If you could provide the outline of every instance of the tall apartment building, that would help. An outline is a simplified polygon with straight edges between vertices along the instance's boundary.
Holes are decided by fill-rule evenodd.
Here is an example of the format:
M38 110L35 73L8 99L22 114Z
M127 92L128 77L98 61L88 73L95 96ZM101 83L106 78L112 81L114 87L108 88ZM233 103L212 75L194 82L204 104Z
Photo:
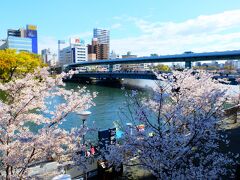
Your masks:
M0 46L0 49L16 49L17 52L24 51L35 53L37 54L38 52L37 32L37 27L33 25L27 25L25 30L23 28L16 30L12 29L8 29L7 34L7 38L5 41L5 43Z
M90 57L95 55L96 57L96 59L109 59L109 45L107 44L100 44L97 38L93 38L92 40L92 44L90 45L88 45L88 53ZM91 60L95 60L93 59L88 59Z
M85 42L79 38L70 38L70 44L69 46L62 49L59 53L59 61L60 65L63 65L72 63L76 63L89 60L88 59L88 55L87 48L85 45Z
M111 31L102 29L94 28L93 33L93 38L97 38L100 45L101 44L108 44L109 46L110 42L110 32Z
M110 31L108 30L101 29L95 28L93 31L93 37L92 44L88 46L88 53L91 54L96 54L96 59L109 59L109 55L110 41Z

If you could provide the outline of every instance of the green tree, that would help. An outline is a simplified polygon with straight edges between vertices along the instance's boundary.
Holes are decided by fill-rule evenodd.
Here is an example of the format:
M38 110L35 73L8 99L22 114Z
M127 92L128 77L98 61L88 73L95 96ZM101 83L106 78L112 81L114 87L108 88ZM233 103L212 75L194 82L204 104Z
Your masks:
M235 70L234 66L230 65L225 65L224 67L224 71L227 73L231 73Z
M160 56L158 54L154 53L155 54L150 54L151 57L155 57Z
M167 72L171 71L170 67L168 65L160 64L158 65L153 67L154 70L163 72Z
M15 76L22 76L27 73L29 72L33 72L37 67L41 67L45 66L45 65L39 55L31 53L25 52L21 52L17 53L16 50L11 49L8 49L4 50L0 50L0 79L1 79L5 82L9 81Z

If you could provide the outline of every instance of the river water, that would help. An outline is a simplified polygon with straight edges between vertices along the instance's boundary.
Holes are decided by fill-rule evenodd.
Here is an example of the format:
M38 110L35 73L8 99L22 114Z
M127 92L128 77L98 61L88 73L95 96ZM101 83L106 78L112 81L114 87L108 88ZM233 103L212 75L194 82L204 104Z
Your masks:
M76 89L78 85L81 87L85 86L90 92L98 92L97 97L93 100L96 105L90 108L89 110L92 114L89 117L86 122L89 127L96 126L99 130L103 130L114 127L114 121L120 121L120 108L124 106L124 102L126 101L126 94L132 90L138 90L142 92L147 92L150 88L155 86L155 82L151 80L125 80L120 84L111 84L107 86L104 84L83 84L73 83L67 82L65 88L70 89ZM61 127L67 130L69 130L74 127L79 127L83 124L80 118L76 113L70 113L62 124ZM54 102L57 103L62 100L59 99ZM124 90L122 89L124 86Z
M95 127L102 130L114 127L114 121L122 120L120 114L120 108L124 106L126 99L125 93L136 89L142 92L148 92L148 90L156 85L155 81L151 80L125 80L120 84L114 84L110 83L111 86L104 84L87 84L69 83L71 82L66 83L66 89L76 89L78 85L81 87L85 86L91 92L98 92L97 97L93 100L96 105L89 109L92 113L86 122L89 127ZM76 113L70 113L65 120L61 125L62 128L69 130L74 127L79 127L83 124L80 118ZM238 86L231 86L232 91L239 92ZM56 99L55 104L59 103L62 99ZM121 89L121 87L125 87L125 90Z

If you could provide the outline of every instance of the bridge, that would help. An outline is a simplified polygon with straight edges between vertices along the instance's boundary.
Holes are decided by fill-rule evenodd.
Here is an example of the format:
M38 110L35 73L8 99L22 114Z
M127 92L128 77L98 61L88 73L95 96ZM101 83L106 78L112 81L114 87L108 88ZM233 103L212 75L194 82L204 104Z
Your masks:
M115 64L131 64L152 63L159 63L180 62L185 62L185 67L187 68L191 68L192 66L192 62L202 61L206 61L217 60L217 61L222 60L229 60L240 59L240 50L236 50L232 51L213 52L199 53L188 53L172 55L165 55L150 57L129 58L119 59L104 60L86 61L81 62L67 65L67 68L73 68L86 66L99 65L109 65L109 71L112 71L114 63Z
M73 75L72 80L89 80L97 79L98 80L112 80L131 79L142 79L157 80L157 78L155 74L151 71L98 71L94 72L90 71L86 71L84 72L80 72L76 74ZM230 76L216 75L212 77L215 79L226 79L231 82L229 83L235 85L237 84L236 79L240 77L240 76ZM172 73L170 72L164 72L167 73Z

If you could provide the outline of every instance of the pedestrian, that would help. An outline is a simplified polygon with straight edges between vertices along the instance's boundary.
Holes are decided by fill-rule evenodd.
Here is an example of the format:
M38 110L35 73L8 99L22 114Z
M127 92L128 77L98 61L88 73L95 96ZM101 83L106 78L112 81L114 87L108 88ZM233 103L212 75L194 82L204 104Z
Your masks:
M91 145L90 151L92 156L93 155L95 154L95 149L93 145Z

